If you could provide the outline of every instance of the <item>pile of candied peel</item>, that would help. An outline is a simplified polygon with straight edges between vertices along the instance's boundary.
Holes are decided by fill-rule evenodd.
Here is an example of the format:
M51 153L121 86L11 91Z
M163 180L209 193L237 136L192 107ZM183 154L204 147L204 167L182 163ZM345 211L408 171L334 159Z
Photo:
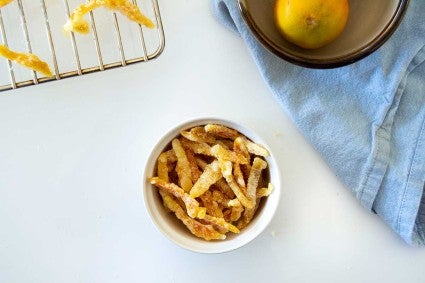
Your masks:
M253 142L237 131L221 125L213 124L208 124L204 126L198 126L180 132L180 136L172 140L171 145L162 152L158 157L155 177L149 178L149 182L158 188L164 207L174 214L194 235L206 240L224 240L228 232L238 233L250 223L254 216L263 197L267 197L272 191L272 184L268 182L269 177L265 157L269 156L269 152L262 146Z
M125 16L130 20L152 29L155 26L151 20L143 14L137 6L128 0L88 0L87 2L77 7L71 14L68 20L63 27L65 33L74 32L84 34L90 33L89 24L84 18L85 15L95 9L102 7L119 12ZM48 77L52 77L53 74L48 64L37 56L33 54L17 52L10 49L7 46L0 44L0 57L3 57L20 65L31 69ZM0 0L0 9L10 3L15 0Z

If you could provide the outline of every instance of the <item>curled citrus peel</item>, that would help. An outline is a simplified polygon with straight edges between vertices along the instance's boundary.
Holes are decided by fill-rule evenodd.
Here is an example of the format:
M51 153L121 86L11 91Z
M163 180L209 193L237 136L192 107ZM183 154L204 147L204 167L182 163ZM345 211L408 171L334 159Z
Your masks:
M38 72L39 72L48 77L52 77L53 75L48 64L40 59L36 55L29 53L21 53L13 51L4 45L0 45L0 56L1 56L9 60Z
M12 2L14 0L0 0L0 8L1 8Z
M132 3L128 0L88 0L86 3L82 4L76 8L71 14L68 20L63 27L64 32L75 32L83 34L86 34L90 32L89 24L84 18L85 14L98 8L102 7L119 12L125 16L130 20L145 26L149 28L154 28L154 24L149 18L144 15L136 5Z
M223 240L227 237L225 235L218 232L214 229L212 225L203 224L187 215L184 210L172 196L168 193L160 189L160 193L163 199L164 206L166 207L175 214L177 218L181 220L190 231L195 235L201 238L208 240Z

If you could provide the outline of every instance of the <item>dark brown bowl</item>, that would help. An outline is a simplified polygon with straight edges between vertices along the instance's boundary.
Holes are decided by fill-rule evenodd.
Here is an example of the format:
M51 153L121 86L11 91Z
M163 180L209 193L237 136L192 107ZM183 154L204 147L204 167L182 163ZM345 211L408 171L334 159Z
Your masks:
M400 23L407 8L409 0L376 0L372 1L350 0L350 12L348 21L345 30L335 41L321 48L313 50L302 49L284 39L275 24L274 19L274 10L275 0L238 0L242 16L256 38L269 50L281 58L292 63L302 66L312 68L333 68L347 65L355 62L371 54L387 41L397 28Z

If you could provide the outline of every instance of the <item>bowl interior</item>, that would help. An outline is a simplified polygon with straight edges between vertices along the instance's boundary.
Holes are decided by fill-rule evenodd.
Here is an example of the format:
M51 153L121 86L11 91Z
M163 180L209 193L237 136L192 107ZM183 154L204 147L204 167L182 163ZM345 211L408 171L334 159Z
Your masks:
M157 144L152 151L147 161L143 178L143 194L146 207L155 226L168 238L175 243L186 249L198 252L207 253L217 253L229 251L240 247L251 241L264 230L272 218L276 210L280 196L280 177L278 169L272 153L262 139L246 128L229 121L211 118L212 119L199 119L187 122L169 131ZM270 179L274 187L273 193L268 197L263 199L257 212L256 215L249 225L238 234L228 233L226 239L222 241L207 241L198 238L190 233L186 227L172 214L167 212L163 206L162 201L156 189L146 180L150 177L152 177L156 168L156 161L159 155L169 144L174 137L178 136L180 130L190 128L194 126L203 125L209 123L215 123L224 125L235 129L246 136L250 139L265 146L270 152L270 157L266 158L268 164Z
M391 32L390 28L395 25L396 16L400 11L401 2L406 1L394 0L376 0L372 1L358 0L350 0L350 13L346 28L342 34L332 43L324 47L314 50L306 50L298 47L290 43L283 38L276 27L274 20L274 10L275 0L239 0L243 15L248 24L253 30L255 35L264 43L276 51L287 55L294 58L304 58L310 60L316 60L331 61L337 58L342 58L355 55L369 48L381 37L387 32Z

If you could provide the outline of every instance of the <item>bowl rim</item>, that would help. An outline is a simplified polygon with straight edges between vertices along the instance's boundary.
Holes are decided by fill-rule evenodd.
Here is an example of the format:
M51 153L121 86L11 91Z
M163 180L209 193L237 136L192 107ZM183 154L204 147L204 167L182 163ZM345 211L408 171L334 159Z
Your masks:
M329 59L314 59L301 56L298 56L284 50L270 40L260 29L253 19L246 4L246 0L238 0L239 9L243 19L257 40L267 49L279 57L291 63L304 67L316 69L328 69L340 67L348 65L358 61L368 56L381 47L392 35L401 23L407 9L410 0L399 0L396 11L395 12L388 23L376 37L365 45L354 51L345 55Z
M163 132L153 145L146 160L142 175L142 196L145 208L149 216L150 221L157 230L169 240L179 246L189 251L207 254L215 254L229 252L237 249L249 243L259 236L269 225L276 213L280 204L281 192L281 173L277 161L274 157L272 150L264 140L252 129L244 124L231 119L212 117L201 117L185 120L170 128ZM209 123L220 123L223 125L234 128L249 138L258 138L258 141L268 149L271 155L267 157L269 165L273 164L274 175L271 170L270 173L274 176L273 183L274 189L272 194L273 198L268 208L268 214L264 215L263 222L255 222L254 230L246 237L235 236L231 244L227 241L217 241L215 247L210 247L206 249L202 249L195 245L192 245L178 240L182 237L172 237L164 226L164 223L160 223L156 217L148 199L149 197L146 188L150 185L147 181L152 161L156 161L158 153L158 148L164 146L169 143L174 136L173 132L178 134L181 129L198 125L206 124ZM205 241L205 244L209 244L211 242Z

